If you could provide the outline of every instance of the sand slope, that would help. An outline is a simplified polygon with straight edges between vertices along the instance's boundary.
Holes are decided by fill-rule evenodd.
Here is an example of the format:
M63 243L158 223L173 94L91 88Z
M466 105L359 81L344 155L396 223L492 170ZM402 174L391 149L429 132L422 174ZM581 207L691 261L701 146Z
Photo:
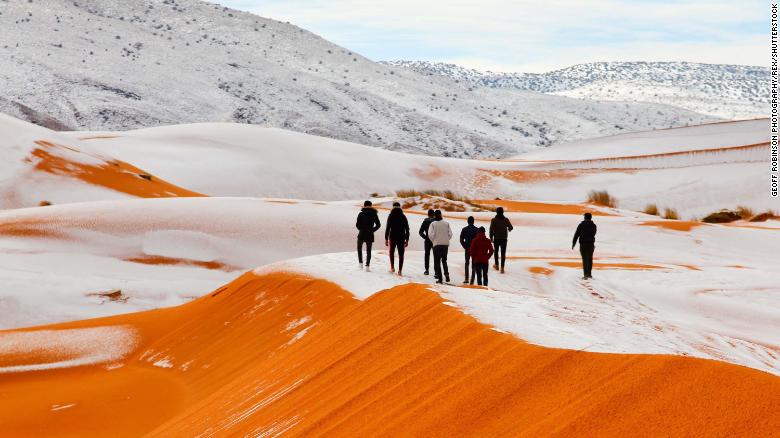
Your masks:
M60 370L0 374L0 386L8 396L0 399L0 417L6 436L108 434L115 436L232 435L236 434L310 436L324 435L443 436L454 434L477 436L553 436L596 435L600 436L719 435L768 436L780 427L780 418L774 412L780 400L780 380L763 372L715 362L673 356L596 354L532 346L475 321L420 285L407 284L360 301L330 282L277 272L261 277L248 274L209 295L180 307L47 327L54 330L125 325L136 332L138 346L125 358L104 364ZM29 363L41 358L24 354L17 359ZM3 355L3 364L8 367L16 358Z

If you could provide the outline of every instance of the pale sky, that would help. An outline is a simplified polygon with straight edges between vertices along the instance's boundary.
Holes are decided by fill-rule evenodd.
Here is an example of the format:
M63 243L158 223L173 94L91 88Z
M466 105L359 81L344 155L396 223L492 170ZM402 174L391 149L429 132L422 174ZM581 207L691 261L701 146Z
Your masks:
M374 60L424 60L450 62L482 70L525 72L540 72L586 62L607 61L683 61L733 64L768 65L769 4L763 1L745 0L674 1L670 0L614 0L592 1L558 0L538 1L518 0L217 0L224 5L253 12L264 17L290 22Z

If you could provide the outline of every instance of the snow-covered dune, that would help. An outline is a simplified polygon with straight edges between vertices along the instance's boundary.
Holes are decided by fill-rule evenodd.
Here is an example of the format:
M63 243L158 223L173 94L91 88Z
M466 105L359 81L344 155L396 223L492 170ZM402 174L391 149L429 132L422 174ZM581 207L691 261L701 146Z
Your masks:
M674 208L686 218L704 215L716 210L744 205L760 211L780 206L770 197L764 176L769 150L766 119L642 132L588 140L519 156L514 161L491 161L425 157L379 150L360 145L276 129L230 124L198 124L122 132L68 133L69 137L80 141L92 150L134 163L167 180L204 194L222 196L246 196L340 200L365 198L372 194L393 195L396 191L409 188L447 190L474 198L526 199L575 203L584 202L590 190L609 190L627 209L642 210L648 202Z
M507 213L515 225L510 242L510 273L493 276L490 294L447 289L441 293L479 319L534 343L553 347L627 353L662 353L714 358L780 374L780 363L772 356L780 344L780 315L767 306L780 291L772 284L773 246L777 228L751 228L748 224L721 226L670 221L656 221L650 216L615 210L596 218L600 227L596 269L598 281L592 284L580 282L577 255L569 249L571 233L579 220L578 209ZM3 261L2 276L8 280L0 300L8 310L0 322L5 327L107 315L182 303L216 288L242 271L280 261L266 270L289 270L337 282L362 299L379 290L412 281L427 283L431 277L422 276L422 241L413 233L404 278L382 274L389 268L381 231L377 240L373 274L358 270L354 253L354 220L360 204L348 202L331 203L243 198L195 198L99 202L20 210L0 214L0 241ZM448 213L456 235L469 214L476 217L478 226L486 226L493 213ZM450 258L453 281L462 279L462 253L454 241ZM424 215L409 212L410 226L416 232Z
M664 154L728 148L765 143L769 140L768 119L756 119L744 121L712 123L681 128L636 132L571 142L553 147L526 153L515 157L522 160L588 160Z
M449 189L474 193L476 188L468 187L475 176L478 162L464 160L414 155L373 148L357 144L278 129L249 125L227 124L194 124L122 132L68 133L71 138L80 139L92 149L142 166L155 174L196 191L215 196L253 196L329 200L355 199L369 197L371 193L392 194L401 189Z
M15 208L35 206L41 203L62 203L114 199L131 199L135 197L157 197L198 196L203 195L176 186L158 178L130 164L99 153L92 153L78 141L53 131L0 114L0 153L3 157L0 163L0 208Z
M670 430L764 436L775 429L780 362L780 291L775 282L777 221L720 225L667 220L634 211L647 199L691 213L742 203L763 209L774 206L761 192L763 123L755 121L640 133L630 138L607 138L572 147L551 148L544 156L503 162L416 156L276 129L228 124L185 125L134 131L60 134L4 117L0 130L14 134L0 144L10 158L2 164L2 190L16 194L6 206L30 206L38 199L52 199L56 205L0 211L0 329L0 366L0 415L6 434L43 436L52 430L95 434L160 435L312 433L318 431L355 435L444 432L496 435L525 430L529 435L576 434L608 430L618 437L641 430L656 436ZM404 198L412 234L402 277L392 273L380 228L369 272L356 265L354 219L364 199L375 193L382 224L398 189L448 189L474 197L469 211L445 213L456 236L470 214L486 228L493 214L477 207L501 204L512 222L506 274L490 271L490 288L457 287L464 275L463 253L455 239L450 246L450 285L436 286L423 272L422 239L415 234L423 218L422 197ZM578 253L571 249L571 236L584 211L593 211L599 228L593 279L582 281ZM623 209L583 204L586 192L601 187L620 197Z

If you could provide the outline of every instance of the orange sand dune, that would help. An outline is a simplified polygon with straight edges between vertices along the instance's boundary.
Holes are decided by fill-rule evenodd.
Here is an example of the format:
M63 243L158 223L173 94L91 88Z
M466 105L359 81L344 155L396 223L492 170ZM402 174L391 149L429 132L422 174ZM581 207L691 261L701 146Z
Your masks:
M83 141L86 140L107 139L113 139L121 137L117 135L96 135L94 136L89 136L79 137L78 139Z
M23 237L28 238L32 237L54 239L66 239L68 234L57 228L54 224L48 223L44 220L18 220L11 222L4 222L0 223L0 236L11 237Z
M500 206L509 212L536 213L559 214L572 214L581 215L587 212L591 212L595 216L614 216L616 215L596 210L591 205L585 204L562 204L524 201L502 200L480 200L474 202L481 205L489 205Z
M646 221L638 224L644 226L651 226L677 231L683 231L687 232L692 230L694 228L705 225L705 224L699 222L691 221L665 220L657 220L655 221Z
M122 161L116 160L105 161L100 165L81 163L67 160L54 152L59 149L82 153L67 146L41 140L34 142L40 147L32 150L32 157L28 158L28 162L34 163L35 169L52 174L73 177L88 183L104 187L134 196L147 198L160 197L200 197L204 195L182 188L160 179L142 170ZM90 155L83 154L92 158L97 158Z
M240 268L228 265L218 261L204 261L171 257L144 254L139 256L123 259L126 261L137 263L153 265L173 265L196 266L213 270L222 270L228 272L236 271Z
M544 267L536 266L532 266L528 268L528 271L534 274L546 275L547 276L551 275L554 271L552 269Z
M756 370L718 362L674 356L601 354L537 347L498 332L447 305L424 285L403 285L359 301L332 283L290 274L245 275L211 294L180 307L46 327L52 329L122 325L136 329L139 346L120 364L0 375L0 420L4 436L193 436L197 435L388 436L769 436L780 429L780 378ZM19 359L29 363L30 353Z

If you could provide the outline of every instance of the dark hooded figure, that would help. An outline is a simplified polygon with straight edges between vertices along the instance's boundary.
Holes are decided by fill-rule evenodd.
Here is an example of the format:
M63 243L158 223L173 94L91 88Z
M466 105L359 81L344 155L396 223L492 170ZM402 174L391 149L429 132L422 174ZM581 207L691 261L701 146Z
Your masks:
M477 232L476 236L472 241L470 247L470 251L473 259L474 273L472 276L471 284L474 284L474 278L475 276L479 286L488 286L488 267L490 259L494 252L493 246L491 240L485 236L485 227L480 227Z
M425 269L424 274L429 276L430 258L433 246L432 242L428 237L428 233L430 225L434 220L434 216L435 212L433 209L429 209L427 213L427 218L424 219L419 230L419 235L424 241L424 265Z
M489 236L495 245L494 260L494 269L499 270L504 274L504 270L506 258L506 252L509 232L513 231L513 227L509 219L504 214L504 210L501 206L496 209L496 215L491 221L489 231ZM499 252L501 258L499 263Z
M468 225L461 230L460 239L460 245L464 248L465 260L465 275L464 284L469 284L470 253L470 246L472 241L476 235L478 230L476 226L474 226L474 216L469 216L467 220ZM473 279L473 273L472 271L472 281Z
M357 248L359 264L363 268L362 246L366 244L366 259L365 266L367 270L370 266L372 245L374 241L374 234L381 226L377 212L372 206L372 202L368 200L364 202L364 206L357 217L356 223L356 227L359 231L357 239Z
M394 255L397 248L398 253L398 275L401 276L404 262L404 253L409 241L410 233L408 221L399 203L394 201L393 208L387 217L385 236L385 245L389 246L390 264L390 271L395 273L394 262Z
M584 279L588 279L592 278L593 255L595 248L595 236L597 232L597 225L592 221L592 217L591 213L584 213L584 220L579 224L573 237L572 248L573 250L579 239L581 257L582 257Z

